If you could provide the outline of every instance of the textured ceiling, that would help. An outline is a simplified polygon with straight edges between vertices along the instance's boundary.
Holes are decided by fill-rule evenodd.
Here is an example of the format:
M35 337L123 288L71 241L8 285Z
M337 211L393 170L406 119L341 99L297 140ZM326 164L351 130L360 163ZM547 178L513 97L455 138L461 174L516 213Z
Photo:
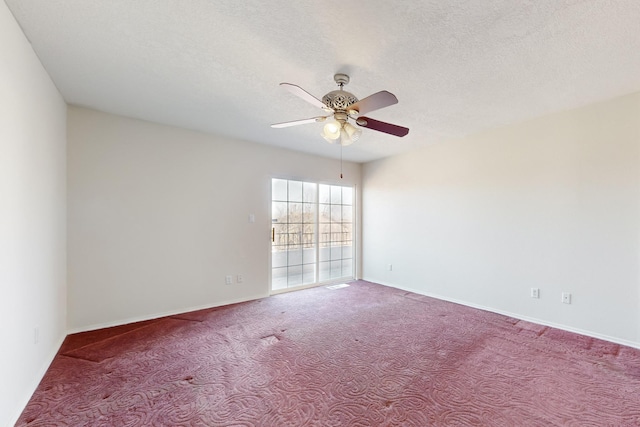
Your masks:
M296 83L319 98L335 88L333 73L342 72L352 76L346 89L361 98L384 89L397 95L399 104L368 114L373 118L410 127L409 136L398 138L365 129L361 140L344 149L344 159L363 162L405 151L413 148L640 90L640 0L586 1L574 0L366 1L346 1L128 0L5 0L67 102L112 113L333 157L340 157L339 146L329 145L319 135L322 125L318 123L283 129L270 129L270 123L313 117L321 111L277 86L281 82Z

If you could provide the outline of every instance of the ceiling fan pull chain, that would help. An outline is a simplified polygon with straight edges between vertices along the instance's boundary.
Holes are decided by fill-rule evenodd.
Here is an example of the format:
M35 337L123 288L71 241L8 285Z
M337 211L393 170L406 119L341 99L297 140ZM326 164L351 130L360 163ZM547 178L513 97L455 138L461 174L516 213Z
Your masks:
M343 179L343 158L342 154L343 146L342 141L340 141L340 162L340 179Z

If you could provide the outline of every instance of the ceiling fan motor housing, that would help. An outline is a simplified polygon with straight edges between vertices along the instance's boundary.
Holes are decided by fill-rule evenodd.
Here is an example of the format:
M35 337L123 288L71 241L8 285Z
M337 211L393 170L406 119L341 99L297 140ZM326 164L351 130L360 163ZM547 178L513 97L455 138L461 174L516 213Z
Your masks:
M350 105L354 104L359 101L354 95L348 92L341 90L335 90L330 92L323 96L322 101L326 106L334 110L339 111L346 111Z

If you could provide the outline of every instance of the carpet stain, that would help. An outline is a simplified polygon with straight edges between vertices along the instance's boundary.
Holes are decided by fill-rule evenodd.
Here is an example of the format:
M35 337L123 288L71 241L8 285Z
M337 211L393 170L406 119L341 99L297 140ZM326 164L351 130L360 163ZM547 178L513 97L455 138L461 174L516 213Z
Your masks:
M277 336L273 335L268 335L270 336L263 337L261 338L262 342L269 345L278 343L280 340Z

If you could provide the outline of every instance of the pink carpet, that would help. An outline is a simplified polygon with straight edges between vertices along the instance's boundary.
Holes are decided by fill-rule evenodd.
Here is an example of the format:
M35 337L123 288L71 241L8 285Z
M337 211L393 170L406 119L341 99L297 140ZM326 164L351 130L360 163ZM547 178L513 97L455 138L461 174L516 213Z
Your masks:
M266 299L69 336L19 420L17 426L431 426L640 426L640 351L634 349L361 281L335 291L323 287L274 296Z

